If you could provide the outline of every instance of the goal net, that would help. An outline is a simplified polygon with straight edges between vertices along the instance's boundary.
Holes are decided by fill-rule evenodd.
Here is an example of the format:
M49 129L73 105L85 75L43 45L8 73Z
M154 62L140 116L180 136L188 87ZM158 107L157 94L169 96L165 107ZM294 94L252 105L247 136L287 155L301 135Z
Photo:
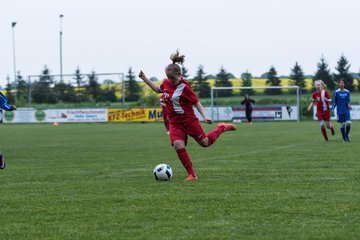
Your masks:
M266 86L260 87L211 87L211 116L214 121L231 121L238 122L246 120L245 105L240 103L244 100L245 95L247 95L256 102L253 104L252 117L252 121L270 121L291 120L299 122L300 120L300 92L298 86Z

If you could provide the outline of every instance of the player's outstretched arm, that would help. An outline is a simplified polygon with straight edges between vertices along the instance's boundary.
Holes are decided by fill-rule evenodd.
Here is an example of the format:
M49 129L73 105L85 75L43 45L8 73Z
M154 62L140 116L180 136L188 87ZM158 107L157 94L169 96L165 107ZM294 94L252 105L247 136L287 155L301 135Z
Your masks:
M312 107L314 103L313 100L308 107L307 110L309 112L310 112Z
M199 102L198 102L194 105L195 107L199 112L203 118L206 123L209 124L213 123L213 121L211 119L207 118L206 114L201 103Z
M139 76L138 74L139 78L141 78L154 92L161 93L163 92L159 85L156 84L147 78L145 74L144 75L143 71L140 71Z

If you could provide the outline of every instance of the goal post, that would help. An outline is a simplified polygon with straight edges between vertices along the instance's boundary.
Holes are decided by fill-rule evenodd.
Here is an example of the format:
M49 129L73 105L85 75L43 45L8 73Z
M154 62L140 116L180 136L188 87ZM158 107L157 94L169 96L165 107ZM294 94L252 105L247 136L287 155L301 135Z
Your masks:
M300 123L300 90L299 86L265 86L243 87L238 87L235 86L231 87L211 87L211 116L213 120L222 120L220 116L221 114L222 108L227 107L227 111L229 112L229 106L231 106L232 116L232 121L244 119L245 114L243 105L240 104L245 95L251 91L250 97L254 99L256 102L253 109L253 118L260 120L295 120Z

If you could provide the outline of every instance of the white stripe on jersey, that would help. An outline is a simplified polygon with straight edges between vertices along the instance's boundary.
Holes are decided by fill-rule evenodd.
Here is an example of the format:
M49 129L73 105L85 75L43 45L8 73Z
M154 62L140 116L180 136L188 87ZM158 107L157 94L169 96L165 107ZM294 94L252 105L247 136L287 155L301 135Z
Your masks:
M325 90L322 90L321 93L321 99L323 106L323 111L327 111L326 99L325 94Z
M181 84L179 84L173 94L171 99L173 104L174 109L177 114L184 114L184 111L180 105L179 99L185 87L185 84L183 83Z

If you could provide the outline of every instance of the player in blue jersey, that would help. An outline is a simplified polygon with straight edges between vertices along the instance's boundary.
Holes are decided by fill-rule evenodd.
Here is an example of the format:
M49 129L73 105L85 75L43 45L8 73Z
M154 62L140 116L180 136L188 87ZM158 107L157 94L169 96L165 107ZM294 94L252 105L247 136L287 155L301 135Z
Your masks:
M11 111L16 110L16 107L8 103L8 99L0 92L0 108L5 110L7 111ZM2 153L0 151L0 169L4 169L6 165L5 160L5 159Z
M335 92L334 95L334 100L332 106L333 112L336 106L337 112L338 122L341 123L341 128L340 128L342 136L344 142L349 142L351 141L349 135L349 134L351 127L351 122L350 111L352 108L350 104L350 91L346 89L345 88L345 80L341 79L340 79L338 83L339 87Z

